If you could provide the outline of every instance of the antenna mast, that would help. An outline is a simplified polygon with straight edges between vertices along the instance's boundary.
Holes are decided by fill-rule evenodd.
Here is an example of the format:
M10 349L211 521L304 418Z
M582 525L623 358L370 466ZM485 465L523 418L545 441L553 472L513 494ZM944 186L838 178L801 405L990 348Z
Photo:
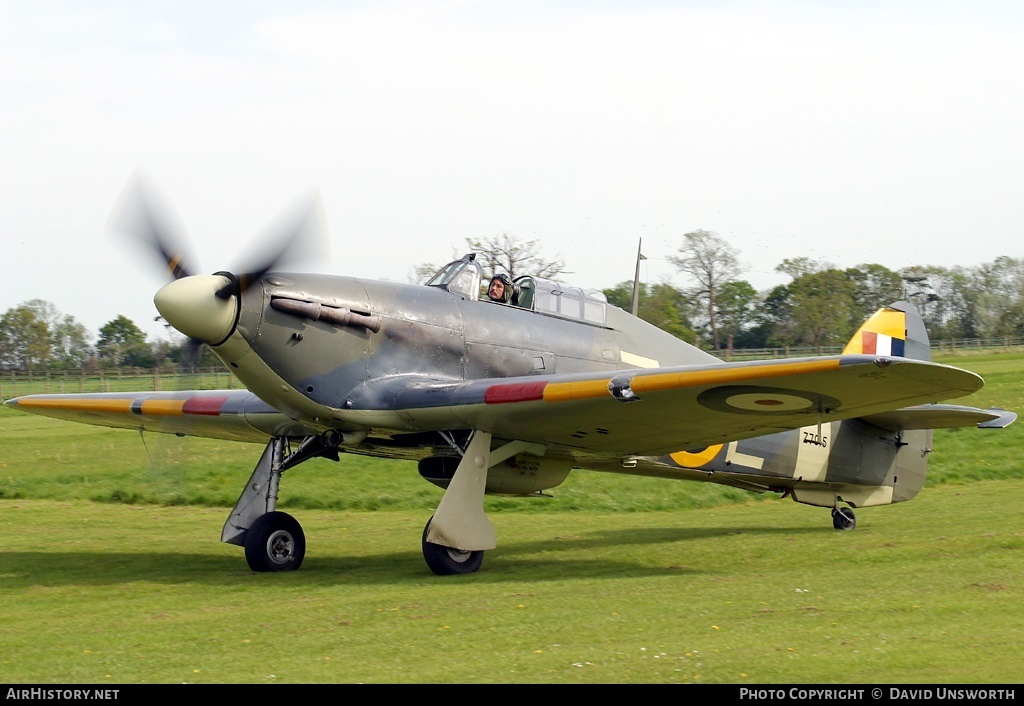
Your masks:
M642 239L638 239L638 247L635 272L633 286L631 310L631 315L638 316L640 270L640 262L647 259L641 252Z

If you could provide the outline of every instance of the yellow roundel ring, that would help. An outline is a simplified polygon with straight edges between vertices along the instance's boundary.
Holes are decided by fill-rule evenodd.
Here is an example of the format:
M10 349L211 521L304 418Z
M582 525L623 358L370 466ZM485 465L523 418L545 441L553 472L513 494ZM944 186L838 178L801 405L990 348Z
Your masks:
M670 458L680 466L690 468L696 468L704 465L710 462L718 453L723 448L723 444L718 444L707 447L701 451L697 452L680 451L670 454Z

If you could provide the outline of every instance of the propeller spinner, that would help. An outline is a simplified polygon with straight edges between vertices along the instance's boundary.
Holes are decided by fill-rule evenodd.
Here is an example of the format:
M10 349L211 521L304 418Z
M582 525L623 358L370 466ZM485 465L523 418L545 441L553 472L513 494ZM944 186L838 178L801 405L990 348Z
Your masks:
M209 275L193 275L174 280L160 289L154 297L155 306L166 321L177 330L194 341L214 345L221 343L231 334L235 324L238 308L238 298L230 294L225 298L220 292L234 288L234 279L224 274Z

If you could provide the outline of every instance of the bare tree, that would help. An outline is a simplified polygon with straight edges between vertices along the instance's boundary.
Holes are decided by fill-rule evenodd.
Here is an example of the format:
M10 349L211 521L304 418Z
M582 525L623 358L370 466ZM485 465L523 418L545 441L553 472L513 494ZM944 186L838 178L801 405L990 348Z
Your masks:
M467 246L477 253L477 258L488 273L504 271L512 278L525 274L552 279L565 272L565 262L560 256L552 260L544 259L540 253L540 244L538 240L521 241L517 235L504 231L498 235L480 239L466 239Z
M679 255L668 257L669 261L680 271L693 277L698 283L693 293L705 305L714 348L720 349L719 333L716 313L718 292L722 285L737 278L741 271L741 267L736 249L716 233L704 230L696 230L683 235L683 242L678 249Z
M538 240L521 241L515 234L504 231L498 235L480 239L466 238L465 242L468 250L475 253L486 274L490 275L499 272L505 272L512 278L526 274L544 278L553 279L565 272L565 261L559 256L553 260L545 259L540 253L540 244ZM424 282L441 268L432 263L423 263L414 268L409 278L411 282Z
M441 266L431 262L426 262L415 266L407 276L407 280L411 283L424 283L440 270Z

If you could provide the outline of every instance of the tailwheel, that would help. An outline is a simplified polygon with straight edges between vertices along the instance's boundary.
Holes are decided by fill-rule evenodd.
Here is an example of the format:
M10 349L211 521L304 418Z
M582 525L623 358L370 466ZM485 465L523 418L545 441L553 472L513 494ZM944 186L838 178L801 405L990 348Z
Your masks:
M424 529L422 537L422 550L425 561L433 573L440 576L466 574L476 572L481 567L484 555L484 550L461 550L429 542L426 539L430 524L429 520Z
M306 544L303 530L297 520L287 513L274 511L259 516L248 530L245 537L245 556L251 570L257 572L291 571L298 569L304 558Z
M836 530L853 530L856 526L856 521L854 513L852 509L847 507L837 507L832 508L832 513L833 525Z

